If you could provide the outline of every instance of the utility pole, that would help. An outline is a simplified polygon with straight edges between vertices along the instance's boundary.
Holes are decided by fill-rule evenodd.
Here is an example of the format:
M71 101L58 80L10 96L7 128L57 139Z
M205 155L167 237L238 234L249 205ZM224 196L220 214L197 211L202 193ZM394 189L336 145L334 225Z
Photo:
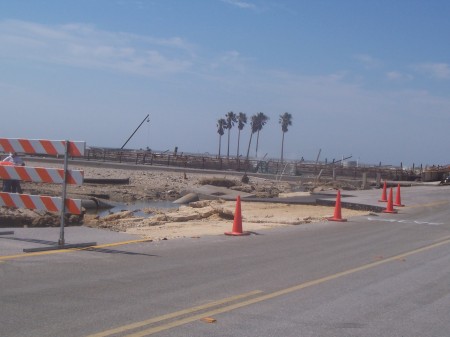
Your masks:
M135 130L123 145L121 148L122 149L124 148L129 141L134 135L146 120L147 120L147 122L151 121L149 119L149 114L147 114L147 115Z

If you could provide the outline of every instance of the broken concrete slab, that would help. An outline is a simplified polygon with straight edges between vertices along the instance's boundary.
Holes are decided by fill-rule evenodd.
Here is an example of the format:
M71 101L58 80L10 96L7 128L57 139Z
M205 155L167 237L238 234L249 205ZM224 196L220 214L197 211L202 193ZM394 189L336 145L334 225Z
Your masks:
M217 199L232 200L236 199L239 194L241 198L246 198L255 197L255 195L253 194L240 191L236 191L228 188L210 185L204 185L200 187L193 190L194 193L198 194L200 200L205 199Z

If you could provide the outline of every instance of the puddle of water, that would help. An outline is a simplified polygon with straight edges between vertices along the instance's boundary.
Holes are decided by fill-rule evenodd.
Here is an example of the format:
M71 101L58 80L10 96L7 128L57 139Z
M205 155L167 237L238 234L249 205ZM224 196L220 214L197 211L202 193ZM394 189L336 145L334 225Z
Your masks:
M113 213L117 213L123 211L132 211L136 216L143 217L149 217L153 214L141 211L146 208L169 209L176 209L181 205L176 204L171 201L163 201L157 200L155 201L140 201L129 203L114 203L114 207L107 209L91 209L87 210L87 214L94 214L103 217Z

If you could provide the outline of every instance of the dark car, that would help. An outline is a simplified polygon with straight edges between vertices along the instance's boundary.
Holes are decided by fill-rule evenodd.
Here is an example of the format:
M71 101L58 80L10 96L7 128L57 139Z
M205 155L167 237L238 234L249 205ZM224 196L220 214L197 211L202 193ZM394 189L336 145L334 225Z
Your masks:
M442 185L450 185L450 176L448 176L444 178L441 182Z

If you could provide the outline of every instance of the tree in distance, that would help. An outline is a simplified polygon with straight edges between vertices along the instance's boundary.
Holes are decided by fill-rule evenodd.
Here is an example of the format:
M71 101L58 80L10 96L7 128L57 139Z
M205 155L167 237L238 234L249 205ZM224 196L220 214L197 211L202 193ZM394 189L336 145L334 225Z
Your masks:
M258 149L259 141L259 136L260 132L269 119L269 117L264 114L265 113L260 112L256 115L257 125L257 140L256 144L255 157L257 158Z
M245 113L241 112L240 111L238 115L237 116L238 128L238 132L237 151L237 158L239 158L240 136L240 134L242 130L247 122L247 117Z
M221 155L221 139L224 134L224 130L226 127L226 121L224 118L220 118L217 122L217 131L219 135L219 147L218 156L220 159Z
M285 134L288 130L288 127L292 125L292 116L290 113L286 112L284 114L280 115L279 122L281 124L282 134L281 153L281 160L280 158L281 163L283 163L284 151L284 140Z
M251 116L251 123L250 121L251 128L251 132L248 147L246 159L248 162L249 158L250 149L252 138L254 133L257 133L256 155L257 158L257 154L259 139L259 133L267 122L269 118L264 114L264 113L260 112L256 114Z
M232 128L237 121L237 117L235 113L232 111L231 111L226 114L226 123L225 127L228 131L228 142L227 155L227 159L229 159L230 140L230 132Z

